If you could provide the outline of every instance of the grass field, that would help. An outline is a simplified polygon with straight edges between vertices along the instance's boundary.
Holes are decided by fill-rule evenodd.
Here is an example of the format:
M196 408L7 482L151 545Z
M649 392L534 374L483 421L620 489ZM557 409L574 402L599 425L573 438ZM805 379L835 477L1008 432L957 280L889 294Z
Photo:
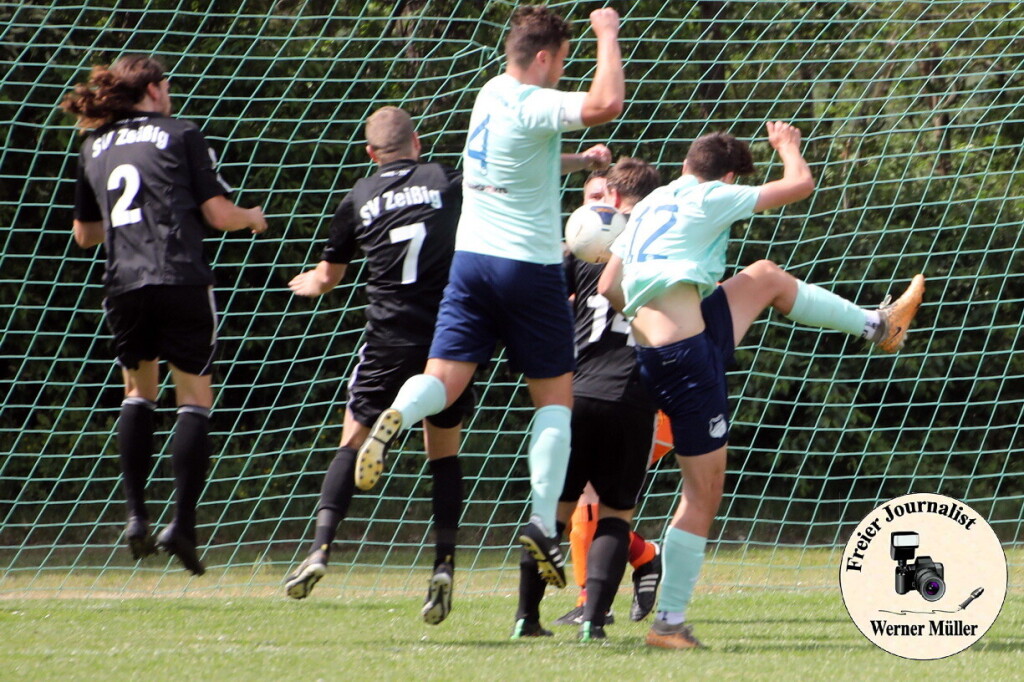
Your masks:
M607 644L579 645L574 628L557 628L554 639L509 641L515 606L513 571L476 572L456 588L455 609L447 621L435 628L419 621L420 590L408 586L425 582L425 573L389 577L393 590L374 577L374 588L356 587L366 568L347 576L329 574L311 598L298 603L284 598L277 584L235 585L229 571L216 578L224 588L195 592L180 573L130 576L133 595L150 584L151 595L115 598L104 596L127 580L109 572L102 582L94 576L65 575L59 580L68 596L25 593L7 580L0 601L0 680L92 679L307 680L483 680L842 679L904 678L921 674L943 679L1020 680L1024 674L1024 598L1012 588L998 620L985 637L966 652L940 661L907 661L881 651L864 638L849 619L837 588L817 587L802 590L725 586L722 572L711 565L707 585L696 597L689 616L708 651L672 652L645 648L641 642L649 623L631 623L625 616L630 592L624 589L616 603L621 619L609 627ZM550 591L542 609L547 623L573 606L574 591ZM90 583L93 597L73 589L79 580Z

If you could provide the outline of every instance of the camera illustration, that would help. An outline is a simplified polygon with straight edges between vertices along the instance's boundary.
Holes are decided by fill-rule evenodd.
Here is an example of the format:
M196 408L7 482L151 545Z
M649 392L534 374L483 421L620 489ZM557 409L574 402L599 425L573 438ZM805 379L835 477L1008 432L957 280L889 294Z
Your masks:
M942 598L946 590L943 565L932 560L930 556L921 556L914 562L915 553L920 544L920 538L917 532L900 531L891 533L890 557L899 563L895 570L895 593L902 595L916 589L926 601L936 601Z

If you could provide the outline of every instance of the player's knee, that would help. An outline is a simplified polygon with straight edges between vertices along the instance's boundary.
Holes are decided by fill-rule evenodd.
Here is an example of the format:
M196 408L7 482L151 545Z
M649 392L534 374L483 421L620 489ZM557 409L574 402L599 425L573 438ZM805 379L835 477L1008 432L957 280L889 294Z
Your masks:
M794 278L773 261L766 259L762 259L754 263L746 269L747 274L755 281L757 290L769 304L775 304L779 298L794 289Z
M683 494L686 498L688 504L712 513L716 512L724 493L724 477L709 476L705 478L686 480L683 487Z
M784 270L773 261L766 259L762 259L752 264L748 269L749 273L760 283L768 285L782 280L786 274Z

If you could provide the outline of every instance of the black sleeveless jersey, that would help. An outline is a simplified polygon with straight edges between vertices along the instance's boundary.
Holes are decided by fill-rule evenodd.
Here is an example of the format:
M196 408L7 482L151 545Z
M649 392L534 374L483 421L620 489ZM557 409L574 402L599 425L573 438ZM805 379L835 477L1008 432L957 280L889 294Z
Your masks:
M574 294L575 344L577 355L577 367L573 381L573 395L609 401L626 403L637 408L655 411L656 407L641 384L630 333L630 323L612 308L608 300L598 293L597 286L604 266L581 261L570 254L564 260L569 293Z
M87 137L80 150L75 195L75 218L81 221L103 221L105 230L106 269L104 279L107 295L113 296L149 285L211 285L214 277L203 251L202 241L205 230L199 206L210 198L230 193L231 189L216 173L216 157L195 124L156 113L136 112L133 117L113 122L98 129Z
M386 345L427 345L431 342L435 321L454 252L455 233L462 202L461 173L440 164L401 160L386 164L371 176L357 181L338 207L331 224L329 238L321 259L332 263L347 264L353 259L357 245L365 252L368 275L366 284L369 301L367 332L371 340Z

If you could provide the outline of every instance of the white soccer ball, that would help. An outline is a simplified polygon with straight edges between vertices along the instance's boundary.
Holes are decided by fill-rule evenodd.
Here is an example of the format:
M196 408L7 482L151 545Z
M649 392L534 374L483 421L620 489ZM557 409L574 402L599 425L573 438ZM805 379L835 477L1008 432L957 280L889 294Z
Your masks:
M589 203L578 208L568 218L565 228L565 240L568 247L577 258L590 263L605 263L611 258L610 247L625 227L627 220L626 216L616 210L613 206L602 203Z

